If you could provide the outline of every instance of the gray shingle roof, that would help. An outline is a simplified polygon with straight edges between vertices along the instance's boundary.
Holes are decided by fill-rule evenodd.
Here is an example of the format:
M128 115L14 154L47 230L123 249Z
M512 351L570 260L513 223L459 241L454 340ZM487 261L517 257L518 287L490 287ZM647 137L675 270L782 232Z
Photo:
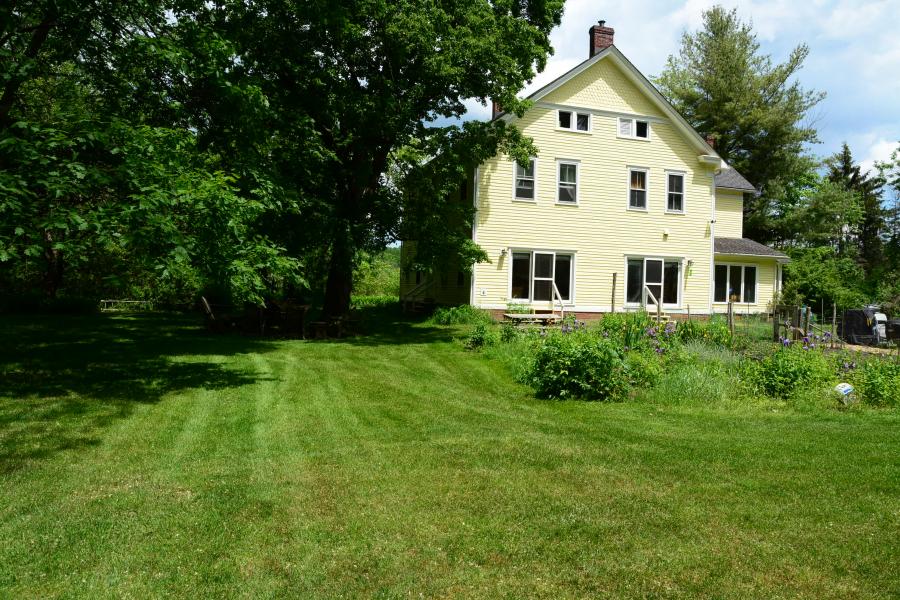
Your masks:
M715 237L715 254L763 256L777 258L787 258L786 254L754 241L746 238L723 238Z
M717 188L723 188L753 192L757 191L750 182L748 182L735 168L728 168L720 171L715 177L715 184Z

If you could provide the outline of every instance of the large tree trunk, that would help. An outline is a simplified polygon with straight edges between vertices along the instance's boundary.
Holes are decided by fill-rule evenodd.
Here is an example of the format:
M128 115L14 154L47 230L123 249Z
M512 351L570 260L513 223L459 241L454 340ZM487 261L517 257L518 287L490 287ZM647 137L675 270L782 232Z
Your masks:
M326 287L323 311L326 318L336 318L346 316L349 312L353 278L353 264L354 250L348 224L341 223L335 228Z

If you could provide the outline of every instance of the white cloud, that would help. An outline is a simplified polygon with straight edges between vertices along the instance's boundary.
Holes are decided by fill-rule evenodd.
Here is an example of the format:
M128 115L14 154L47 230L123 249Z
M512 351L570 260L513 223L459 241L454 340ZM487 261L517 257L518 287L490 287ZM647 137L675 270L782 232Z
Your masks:
M870 144L863 155L864 157L860 162L862 172L869 171L874 171L876 162L884 162L888 160L900 144L899 140L890 140L883 138L879 138Z

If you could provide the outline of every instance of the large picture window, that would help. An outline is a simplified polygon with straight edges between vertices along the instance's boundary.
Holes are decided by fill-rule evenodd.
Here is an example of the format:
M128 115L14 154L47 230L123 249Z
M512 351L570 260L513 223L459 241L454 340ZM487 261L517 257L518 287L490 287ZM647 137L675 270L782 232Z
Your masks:
M756 303L757 267L752 265L716 264L714 271L714 302L725 303L731 300L741 303Z
M654 297L665 306L676 306L680 304L681 261L676 259L648 258L629 258L627 262L626 277L626 302L630 304L640 304L643 299L643 291L645 285L649 293L647 300L648 305L654 303Z
M574 279L573 266L573 255L566 253L535 251L513 251L510 297L515 300L554 301L553 292L553 283L555 283L562 301L570 301L572 297L572 291Z

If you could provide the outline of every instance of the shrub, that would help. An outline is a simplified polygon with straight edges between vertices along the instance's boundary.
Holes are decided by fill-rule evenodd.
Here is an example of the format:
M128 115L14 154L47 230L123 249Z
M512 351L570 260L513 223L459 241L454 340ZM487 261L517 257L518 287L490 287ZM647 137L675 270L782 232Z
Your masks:
M743 373L748 382L767 395L775 398L786 399L796 395L806 387L822 384L832 378L832 370L826 357L819 350L803 348L798 343L781 347L776 351L760 359L754 358L746 358L742 364Z
M622 398L629 388L627 369L621 351L610 340L585 332L567 334L555 333L548 335L536 352L529 369L528 380L538 396L546 398L575 398L611 400Z
M894 407L900 405L900 362L883 359L871 359L864 362L857 370L853 377L859 398L865 403L875 406L887 406Z
M641 387L651 387L656 385L660 380L665 370L662 358L657 352L649 350L643 350L639 351L632 351L625 354L625 366L629 382L632 386Z
M469 305L461 305L453 307L441 307L436 310L430 319L432 323L440 325L471 324L481 324L485 325L492 324L493 320L490 314L486 311L475 308Z
M351 301L353 308L376 308L395 307L399 306L399 296L381 295L353 295Z
M513 343L519 336L520 331L513 322L505 321L501 324L500 333L500 340L505 343Z
M489 325L482 323L477 323L474 327L469 335L466 339L465 344L466 348L473 350L481 348L485 346L493 345L497 341L496 334Z

